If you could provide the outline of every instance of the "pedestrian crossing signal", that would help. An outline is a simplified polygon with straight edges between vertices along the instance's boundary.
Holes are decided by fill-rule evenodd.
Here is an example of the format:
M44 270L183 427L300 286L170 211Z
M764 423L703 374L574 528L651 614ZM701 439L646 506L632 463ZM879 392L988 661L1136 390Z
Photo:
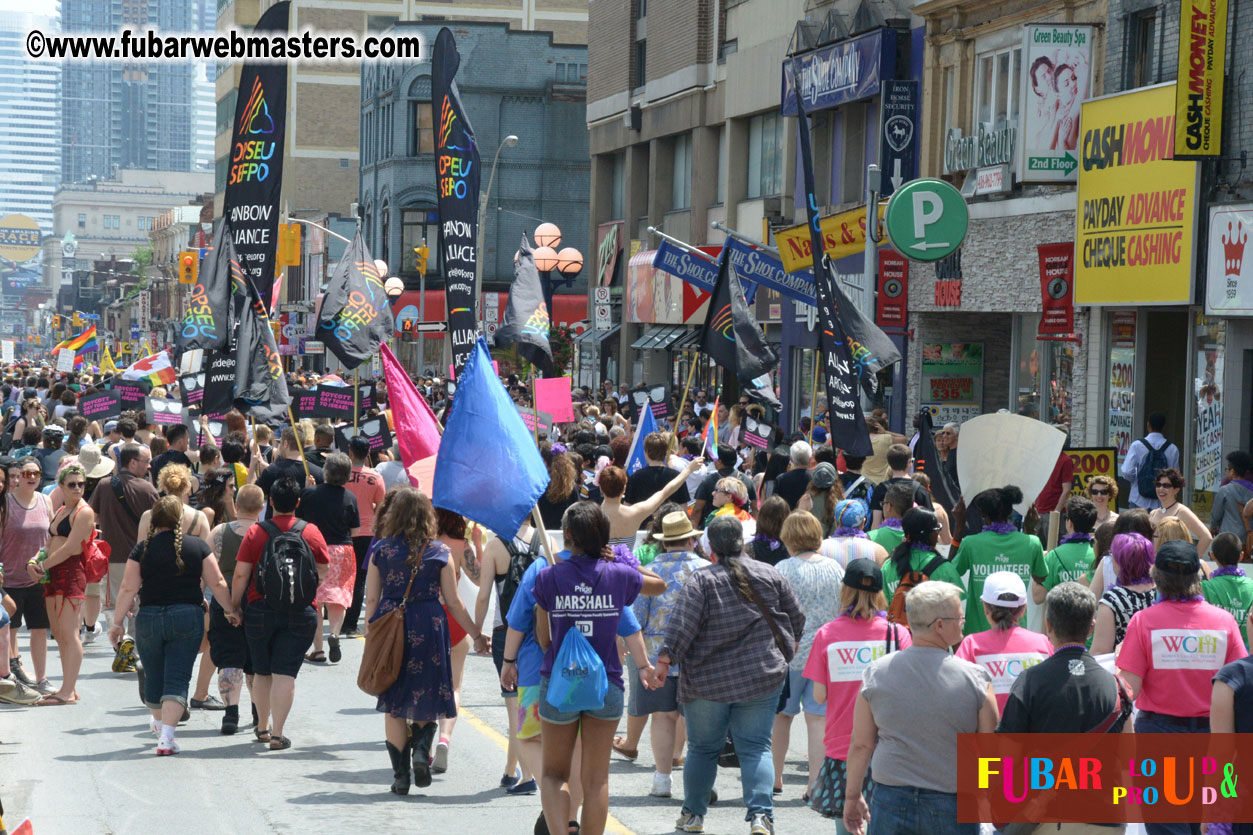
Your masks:
M402 322L402 341L413 341L416 337L416 332L414 326L414 321L411 319L404 319Z

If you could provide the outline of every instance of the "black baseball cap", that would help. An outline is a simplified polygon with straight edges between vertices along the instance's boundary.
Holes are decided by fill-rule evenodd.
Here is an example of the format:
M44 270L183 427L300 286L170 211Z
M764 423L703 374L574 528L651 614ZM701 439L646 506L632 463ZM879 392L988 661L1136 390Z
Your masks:
M1201 564L1196 546L1192 543L1182 540L1173 540L1162 544L1157 551L1154 564L1157 569L1168 573L1183 576L1193 575L1200 570Z
M876 564L874 560L866 558L859 558L850 561L846 568L843 580L844 585L860 591L877 592L883 590L883 579L881 567Z

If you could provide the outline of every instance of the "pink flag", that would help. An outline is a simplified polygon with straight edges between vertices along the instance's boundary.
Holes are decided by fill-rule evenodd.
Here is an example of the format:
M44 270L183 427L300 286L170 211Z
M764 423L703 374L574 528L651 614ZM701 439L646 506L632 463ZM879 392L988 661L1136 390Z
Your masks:
M440 434L438 422L428 403L418 391L391 350L385 343L379 347L387 389L387 399L391 411L394 432L406 470L410 470L416 463L437 454L440 442Z

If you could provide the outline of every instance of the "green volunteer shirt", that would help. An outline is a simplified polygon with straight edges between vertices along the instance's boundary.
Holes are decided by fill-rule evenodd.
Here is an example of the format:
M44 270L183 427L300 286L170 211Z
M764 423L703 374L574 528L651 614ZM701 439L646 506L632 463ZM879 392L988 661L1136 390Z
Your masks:
M1247 647L1248 646L1247 621L1249 610L1253 602L1253 579L1245 576L1225 575L1211 578L1202 582L1202 592L1206 601L1227 611L1234 617Z
M894 528L886 527L880 527L869 532L868 538L874 542L882 546L890 556L895 549L904 539L904 535L902 531Z
M965 635L981 632L991 628L984 613L981 598L984 582L988 574L998 571L1012 571L1018 574L1028 586L1033 577L1045 578L1046 568L1043 549L1038 537L1017 531L1005 534L986 531L963 539L953 561L956 572L961 578L970 573L967 589ZM1025 612L1019 624L1026 627Z
M890 606L894 592L901 581L893 562L890 558L882 566L885 596ZM961 590L964 596L965 590L960 577L950 561L946 560L929 579L951 583ZM910 550L910 565L912 571L921 571L936 556L935 552L923 550Z
M1071 542L1059 546L1045 555L1046 577L1042 585L1049 590L1064 582L1073 581L1087 584L1094 557L1094 551L1090 543L1080 542Z

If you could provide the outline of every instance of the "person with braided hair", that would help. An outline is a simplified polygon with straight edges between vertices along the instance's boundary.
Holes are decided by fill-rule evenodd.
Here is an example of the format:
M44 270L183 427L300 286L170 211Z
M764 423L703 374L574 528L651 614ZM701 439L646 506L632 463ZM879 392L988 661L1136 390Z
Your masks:
M115 647L123 637L122 619L138 592L141 601L136 618L136 642L146 670L144 701L152 713L151 729L158 737L157 756L175 755L180 751L173 732L187 705L192 669L204 632L201 582L212 593L233 625L241 619L215 557L205 540L183 532L184 508L179 496L164 496L151 510L146 538L130 553L120 592L114 622L108 634Z

